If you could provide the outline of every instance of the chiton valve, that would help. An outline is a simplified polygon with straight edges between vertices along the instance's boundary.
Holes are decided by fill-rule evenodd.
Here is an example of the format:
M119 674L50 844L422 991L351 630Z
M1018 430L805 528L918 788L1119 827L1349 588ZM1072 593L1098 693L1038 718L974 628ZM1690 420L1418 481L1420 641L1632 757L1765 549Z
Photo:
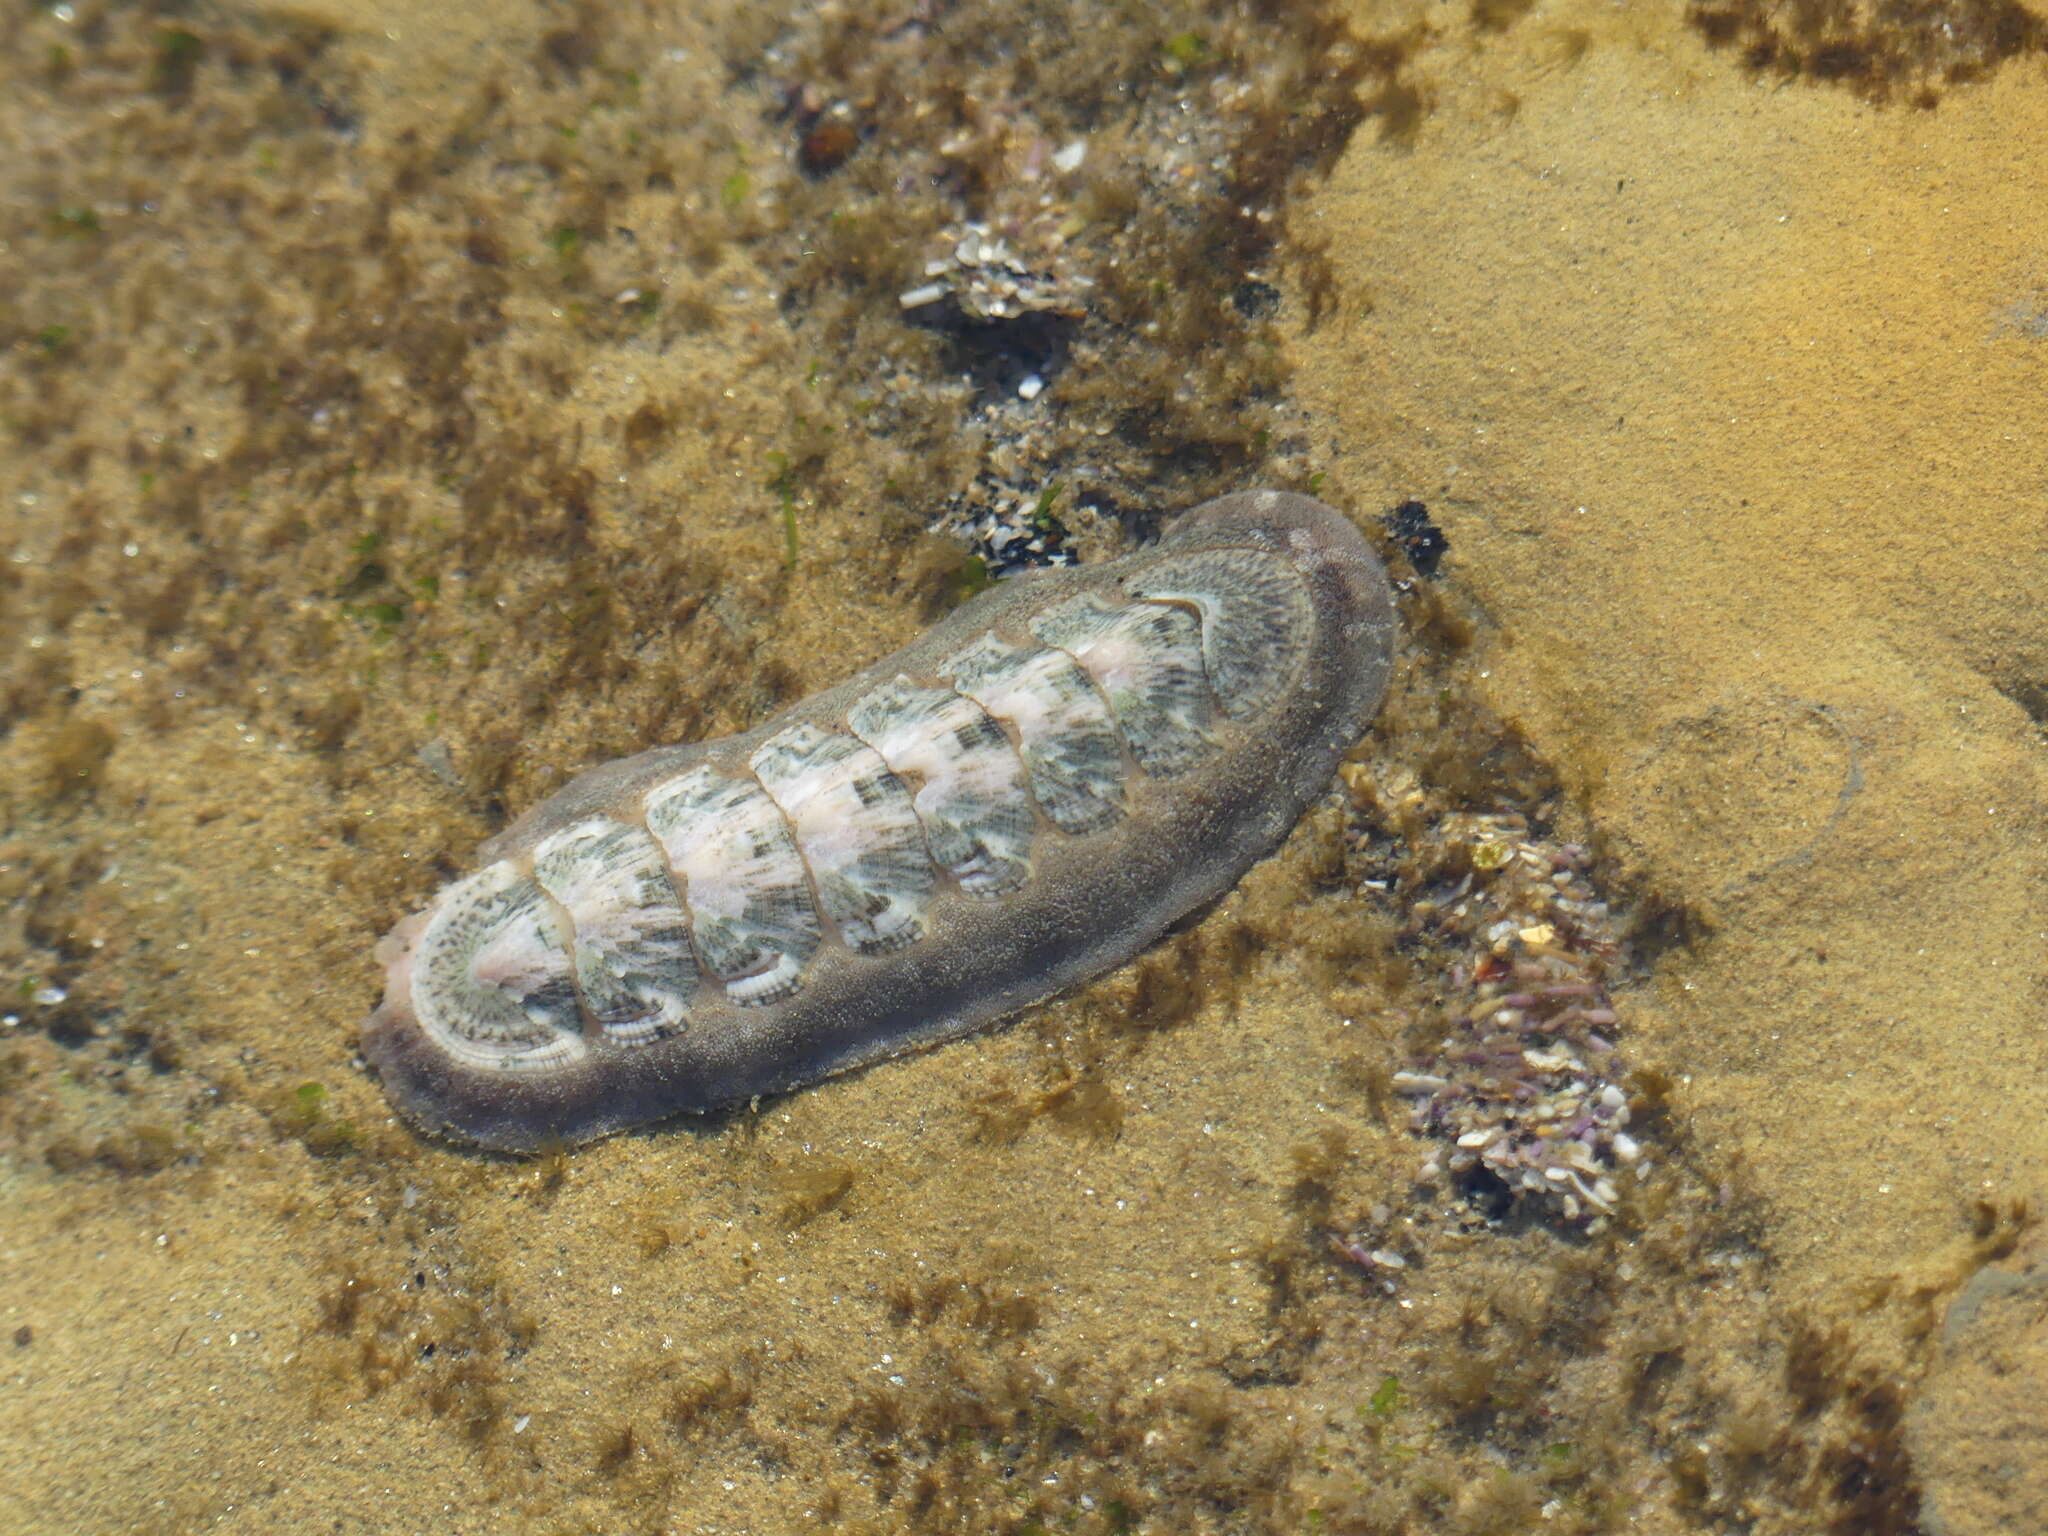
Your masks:
M501 1151L580 1142L683 1112L703 1112L800 1085L979 1028L1123 962L1236 881L1285 837L1368 723L1386 689L1397 627L1386 577L1361 536L1341 514L1305 496L1261 490L1222 497L1183 514L1157 543L1104 565L1020 574L965 604L911 646L740 737L648 751L585 772L482 848L480 870L453 883L382 942L388 990L363 1030L363 1049L400 1113L420 1130Z

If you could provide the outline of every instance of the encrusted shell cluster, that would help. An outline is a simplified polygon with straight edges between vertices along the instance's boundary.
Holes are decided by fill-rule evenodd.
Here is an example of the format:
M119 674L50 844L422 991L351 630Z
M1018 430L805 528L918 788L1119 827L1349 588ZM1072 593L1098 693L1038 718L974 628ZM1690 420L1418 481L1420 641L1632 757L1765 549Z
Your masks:
M1060 250L1064 242L1055 232L1037 240L1038 256L1035 261L985 223L969 222L942 230L936 252L923 263L924 283L899 295L899 305L905 310L918 310L950 299L965 318L979 323L1008 320L1034 313L1078 314L1092 280L1068 270Z
M1603 979L1616 948L1609 909L1587 882L1587 850L1538 838L1519 814L1453 815L1439 830L1445 842L1467 849L1471 868L1438 903L1447 925L1471 932L1477 954L1451 968L1440 1037L1409 1069L1393 1074L1393 1087L1412 1100L1413 1126L1441 1142L1422 1169L1424 1177L1488 1175L1513 1194L1551 1205L1566 1221L1599 1221L1616 1207L1623 1170L1646 1174L1650 1165L1629 1127L1631 1110L1613 1037L1618 1020Z

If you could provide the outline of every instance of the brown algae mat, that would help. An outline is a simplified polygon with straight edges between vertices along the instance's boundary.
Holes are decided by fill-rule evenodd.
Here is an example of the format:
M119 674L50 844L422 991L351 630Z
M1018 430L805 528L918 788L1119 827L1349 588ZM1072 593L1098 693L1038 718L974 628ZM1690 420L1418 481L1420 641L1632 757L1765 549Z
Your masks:
M2037 1423L2044 997L2048 542L2039 411L2048 341L2045 22L2023 6L1396 4L1332 8L958 4L870 18L853 8L74 4L0 21L0 1358L0 1526L20 1532L1836 1532L1991 1531L2042 1506L2040 1468L1997 1459L2007 1427ZM355 1055L381 933L574 770L646 745L737 731L887 653L1010 564L1109 555L1204 496L1263 483L1323 496L1376 538L1403 590L1404 658L1383 716L1294 838L1201 921L1121 971L1000 1030L734 1113L518 1162L423 1143L399 1126ZM1594 1150L1577 1176L1494 1151L1565 1107ZM1498 1097L1503 1028L1530 1064Z

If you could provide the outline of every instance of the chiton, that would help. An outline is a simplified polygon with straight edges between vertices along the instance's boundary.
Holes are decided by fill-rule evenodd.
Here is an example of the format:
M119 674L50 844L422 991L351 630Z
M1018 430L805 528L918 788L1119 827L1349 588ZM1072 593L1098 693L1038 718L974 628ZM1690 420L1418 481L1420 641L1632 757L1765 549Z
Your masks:
M799 1085L976 1029L1123 962L1226 889L1285 837L1377 709L1390 670L1396 622L1386 576L1357 530L1337 512L1305 496L1262 490L1223 497L1184 514L1158 542L1111 563L1015 576L964 605L909 647L742 736L649 751L584 772L481 848L482 866L397 926L380 947L388 991L363 1030L363 1049L397 1108L421 1130L507 1152L580 1142L682 1112L702 1112Z

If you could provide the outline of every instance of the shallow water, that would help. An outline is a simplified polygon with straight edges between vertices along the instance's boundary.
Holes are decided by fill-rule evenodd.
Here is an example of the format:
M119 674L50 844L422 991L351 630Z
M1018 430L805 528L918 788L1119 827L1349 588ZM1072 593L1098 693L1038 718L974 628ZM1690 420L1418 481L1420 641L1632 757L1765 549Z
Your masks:
M1678 12L1359 5L1324 29L1160 6L1105 23L1103 79L1029 69L1016 10L964 8L922 34L736 8L571 17L512 2L473 9L42 10L1 23L0 294L5 733L0 735L0 1355L0 1525L36 1531L1911 1531L1927 1477L1906 1437L1949 1299L2041 1204L2048 561L2040 400L2048 227L2036 166L2048 88L2027 24L1964 58L1868 29L1848 79L1814 79L1768 6L1737 12L1761 73ZM374 939L568 772L645 745L739 730L908 640L977 578L929 524L987 462L1065 477L1059 514L1083 559L1126 541L1124 492L1156 476L1156 512L1248 483L1312 487L1378 537L1409 588L1404 676L1344 786L1225 903L1149 958L1010 1027L726 1116L522 1164L420 1142L393 1121L353 1042L379 987ZM1649 1175L1599 1228L1415 1179L1430 1153L1386 1083L1432 1040L1455 947L1357 880L1369 853L1410 896L1457 859L1449 816L1526 813L1553 843L1584 843L1622 935L1611 981ZM1065 198L1158 262L1158 332L1065 331L1030 402L990 351L903 321L937 207L1001 199L1034 122L1063 144L1095 91L1094 141ZM1309 173L1252 182L1279 244L1174 245L1186 198L1243 163L1259 81L1340 75L1366 114L1288 142ZM914 104L858 84L906 51L937 104L1002 142L936 192ZM775 104L792 81L851 100L875 133L831 167ZM1379 514L1413 497L1449 542L1433 580L1413 569ZM1080 188L1122 157L1145 170L1132 198ZM1205 252L1227 299L1181 298Z

